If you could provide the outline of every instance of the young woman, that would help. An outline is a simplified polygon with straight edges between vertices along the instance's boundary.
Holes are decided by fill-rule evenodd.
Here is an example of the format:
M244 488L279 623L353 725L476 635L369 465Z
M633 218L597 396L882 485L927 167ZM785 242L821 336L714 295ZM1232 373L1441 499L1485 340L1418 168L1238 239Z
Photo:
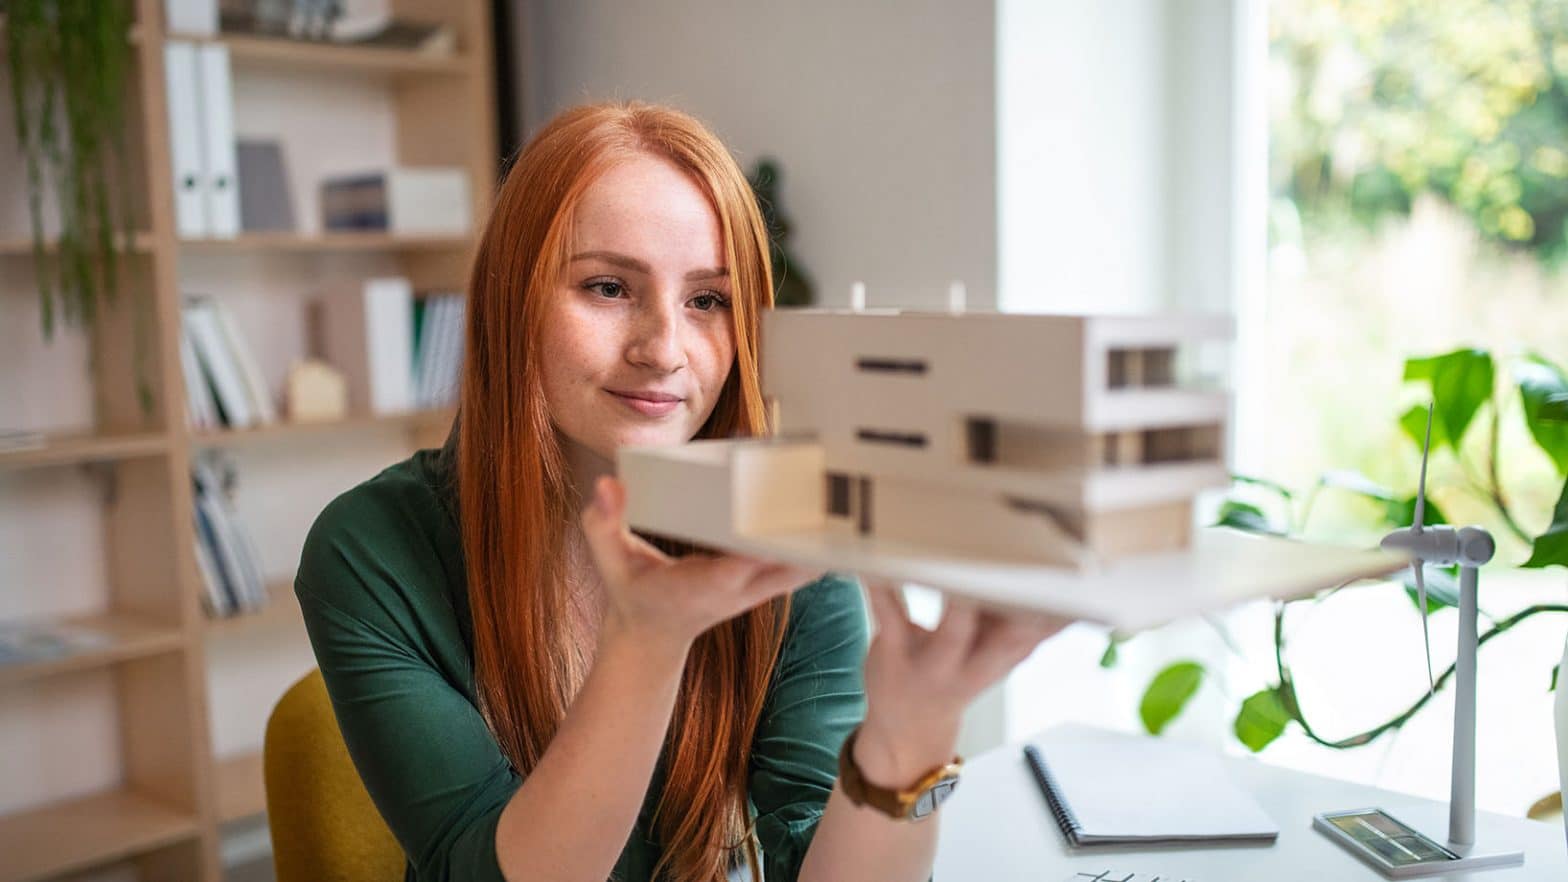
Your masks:
M458 417L444 449L422 451L333 500L309 531L296 585L310 637L350 753L375 803L409 857L408 879L716 882L723 879L917 881L930 876L936 824L914 823L886 792L925 788L922 814L933 805L966 705L1062 623L1000 617L954 601L935 632L912 625L893 586L867 585L879 632L871 642L860 587L854 579L733 556L666 554L624 527L624 490L611 475L617 446L766 433L757 362L759 311L772 304L765 228L744 176L721 143L696 120L666 107L632 104L584 106L560 114L530 142L504 180L471 269L466 361Z

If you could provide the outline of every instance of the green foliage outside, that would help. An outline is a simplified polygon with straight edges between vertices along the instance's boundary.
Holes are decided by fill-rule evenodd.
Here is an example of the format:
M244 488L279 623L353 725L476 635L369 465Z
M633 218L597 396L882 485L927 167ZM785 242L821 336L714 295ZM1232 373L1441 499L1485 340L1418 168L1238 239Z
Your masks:
M1462 211L1485 237L1556 263L1568 255L1568 2L1555 0L1273 0L1271 10L1271 87L1292 97L1278 103L1270 125L1272 184L1282 210L1299 212L1303 223L1349 217L1366 224L1409 212L1418 194L1435 193Z

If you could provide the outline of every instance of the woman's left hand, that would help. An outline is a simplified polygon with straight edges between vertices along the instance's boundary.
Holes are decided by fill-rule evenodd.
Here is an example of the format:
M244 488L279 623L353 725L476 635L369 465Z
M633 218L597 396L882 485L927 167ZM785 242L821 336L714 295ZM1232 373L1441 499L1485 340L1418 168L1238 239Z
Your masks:
M877 629L865 661L866 718L856 739L854 760L867 780L881 787L905 788L927 771L952 760L964 710L982 692L1030 655L1038 643L1069 625L1071 620L1049 615L984 609L960 597L946 596L942 620L933 632L910 622L899 587L884 581L865 581Z

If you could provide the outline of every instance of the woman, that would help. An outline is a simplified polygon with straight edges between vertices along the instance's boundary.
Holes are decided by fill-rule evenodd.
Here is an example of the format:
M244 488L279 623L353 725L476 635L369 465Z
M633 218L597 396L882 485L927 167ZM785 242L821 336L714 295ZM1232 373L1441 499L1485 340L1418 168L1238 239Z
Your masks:
M471 272L467 355L458 418L445 449L422 451L332 501L306 540L295 590L353 762L409 859L408 879L711 881L744 864L771 882L787 880L924 880L930 874L936 830L851 801L836 783L840 748L859 723L846 760L867 786L901 790L951 760L963 708L1060 623L1003 619L954 602L935 632L912 626L891 586L869 586L879 634L869 645L862 597L853 580L740 557L669 556L624 527L624 490L610 475L616 446L765 433L757 360L759 311L772 303L765 227L745 179L723 146L699 122L671 109L637 104L585 106L562 113L530 142L502 183Z

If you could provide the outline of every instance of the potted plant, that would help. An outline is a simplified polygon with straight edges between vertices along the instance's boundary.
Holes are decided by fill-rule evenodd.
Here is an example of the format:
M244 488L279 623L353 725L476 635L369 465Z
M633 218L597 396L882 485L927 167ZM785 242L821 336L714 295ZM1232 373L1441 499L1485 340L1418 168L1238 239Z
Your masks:
M42 328L46 339L51 339L58 321L84 328L93 325L101 304L111 303L119 296L122 251L132 236L133 218L126 189L133 176L127 161L125 95L130 59L131 4L119 0L9 0L0 6L11 91L13 121L25 166ZM139 399L145 411L151 407L151 391L140 369L145 349L145 315L134 320ZM47 253L43 202L51 192L60 224L51 255Z

